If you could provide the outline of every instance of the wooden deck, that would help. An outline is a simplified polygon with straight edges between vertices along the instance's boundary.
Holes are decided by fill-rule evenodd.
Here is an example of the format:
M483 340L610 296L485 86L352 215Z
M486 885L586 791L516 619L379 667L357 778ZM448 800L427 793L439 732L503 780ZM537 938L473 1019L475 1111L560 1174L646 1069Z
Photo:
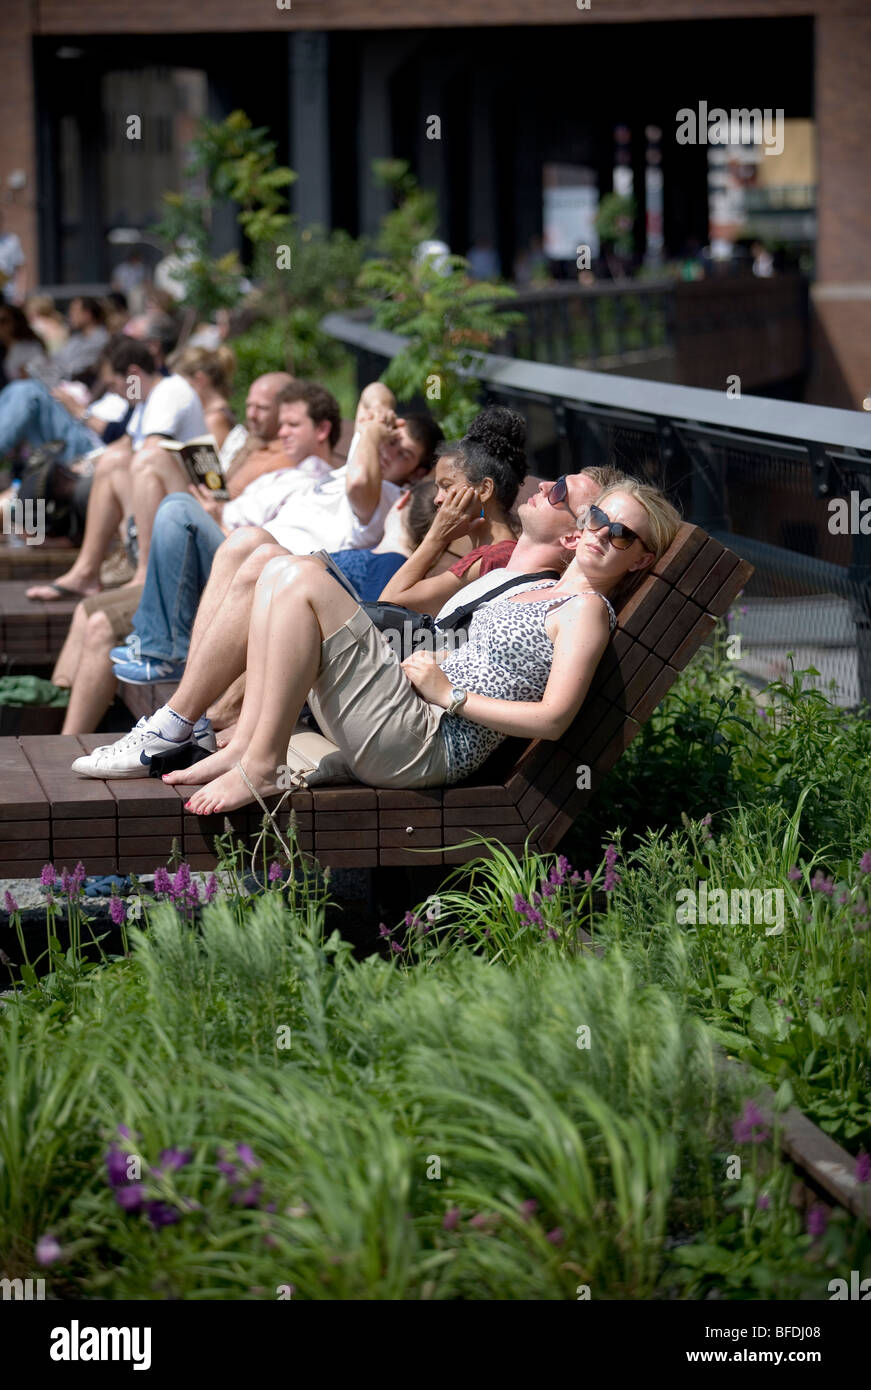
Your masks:
M683 668L745 584L753 568L692 524L684 524L670 550L620 611L616 631L577 719L560 742L505 743L475 781L457 787L418 792L378 790L358 785L293 793L281 814L281 829L286 828L288 807L295 812L301 848L313 852L323 865L354 867L460 863L481 853L479 847L454 848L474 832L519 848L529 836L534 847L545 852L556 848L584 803L642 727ZM224 817L198 818L183 812L187 796L155 779L104 782L75 776L69 766L75 757L111 739L108 735L0 738L0 876L35 876L49 858L59 867L81 858L90 872L148 872L167 861L174 839L193 868L208 868L215 864L213 837L224 830ZM229 818L241 838L259 831L262 814L255 806ZM137 695L152 700L161 693L151 686ZM586 788L582 769L589 768L590 788Z
M50 602L28 600L24 595L35 579L18 579L0 583L0 666L3 674L23 671L30 666L54 663L67 635L72 616L78 600L73 598L60 598ZM70 552L65 552L69 562Z

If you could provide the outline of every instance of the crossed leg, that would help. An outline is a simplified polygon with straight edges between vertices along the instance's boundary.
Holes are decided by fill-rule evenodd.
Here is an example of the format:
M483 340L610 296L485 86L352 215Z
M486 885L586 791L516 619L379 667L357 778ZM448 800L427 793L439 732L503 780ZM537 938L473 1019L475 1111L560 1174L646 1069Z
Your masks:
M244 774L262 797L275 792L279 768L285 763L288 743L302 708L320 670L321 643L350 618L359 606L314 557L286 557L270 559L257 585L250 626L245 700L233 739L226 747L194 767L194 782L209 778L208 785L192 795L187 807L198 815L234 810L254 799L239 769L244 758ZM179 781L177 774L167 774L166 781Z
M131 586L145 583L149 551L156 513L164 497L173 492L188 492L188 477L178 460L167 450L155 446L140 449L134 457L131 466L132 496L131 509L136 525L138 556L136 572L129 582Z
M107 447L97 464L88 502L85 530L81 548L69 570L58 578L57 583L71 592L85 596L101 592L100 568L107 555L113 538L126 512L126 497L129 492L130 454L129 440L122 440ZM27 598L55 601L59 596L50 584L27 589Z

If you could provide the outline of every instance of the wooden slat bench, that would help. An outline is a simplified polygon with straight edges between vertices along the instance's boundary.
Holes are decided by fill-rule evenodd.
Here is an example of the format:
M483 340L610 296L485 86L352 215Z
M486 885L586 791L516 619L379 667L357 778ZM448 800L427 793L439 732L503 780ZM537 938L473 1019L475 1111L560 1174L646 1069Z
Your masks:
M483 834L519 848L528 837L539 851L554 850L583 805L641 728L683 668L745 584L753 568L696 527L685 522L668 552L620 610L616 631L579 715L560 743L507 741L475 780L455 787L423 791L387 791L355 785L292 793L300 846L333 868L454 864L480 855L480 847L454 848L472 833ZM0 877L37 875L48 857L59 866L81 858L90 872L148 872L166 861L175 838L192 868L208 868L215 864L213 839L224 830L224 817L197 818L183 812L184 793L153 779L102 782L78 777L69 770L73 758L107 740L105 734L74 737L0 739ZM260 829L261 811L253 806L228 818L240 836L250 837ZM589 768L589 789L578 786L580 768ZM285 830L287 802L279 820Z
M44 665L54 662L64 642L78 600L63 598L48 602L28 600L25 595L32 581L18 579L0 583L0 663L3 673L21 672L35 665Z
M68 570L76 552L71 546L60 546L47 542L40 545L28 545L24 539L0 537L0 581L25 581L32 583L42 580L50 581Z

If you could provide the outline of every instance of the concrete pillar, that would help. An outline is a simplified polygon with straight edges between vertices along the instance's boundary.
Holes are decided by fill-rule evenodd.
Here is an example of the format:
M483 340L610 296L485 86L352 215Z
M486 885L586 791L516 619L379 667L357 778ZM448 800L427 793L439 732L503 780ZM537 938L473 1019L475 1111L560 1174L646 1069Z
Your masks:
M328 87L329 37L324 31L298 31L288 35L289 71L290 165L299 176L290 191L292 206L302 226L317 224L327 228L331 225L329 94Z
M375 34L361 39L358 65L359 81L357 137L359 205L359 231L361 235L373 236L377 233L381 218L392 208L390 193L373 182L371 168L373 159L393 157L393 141L390 84L395 72L420 40L416 35Z
M493 136L493 125L495 105L492 99L492 85L486 73L481 73L472 84L469 121L470 153L468 199L468 230L469 246L476 237L483 237L497 248L500 242L496 198L496 151ZM456 248L463 255L466 248Z
M871 228L871 181L868 176L871 135L871 101L868 94L868 74L871 69L871 14L866 10L849 15L818 14L815 23L815 108L818 166L818 221L816 282L812 289L813 364L807 399L817 403L856 408L871 391L871 272L868 251Z

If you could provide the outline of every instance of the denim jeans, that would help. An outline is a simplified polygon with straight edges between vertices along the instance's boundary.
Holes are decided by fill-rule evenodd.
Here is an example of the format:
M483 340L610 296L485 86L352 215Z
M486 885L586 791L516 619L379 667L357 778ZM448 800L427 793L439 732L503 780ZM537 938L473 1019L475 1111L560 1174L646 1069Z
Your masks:
M38 381L13 381L0 391L0 457L4 456L20 444L25 443L35 447L59 438L65 442L64 462L69 462L101 445L102 441L97 434L78 421L58 402L54 400L45 386Z
M142 599L133 619L134 634L139 638L141 655L157 659L180 662L186 660L193 626L200 598L208 580L214 555L225 538L223 531L190 494L173 493L163 499L156 514Z

